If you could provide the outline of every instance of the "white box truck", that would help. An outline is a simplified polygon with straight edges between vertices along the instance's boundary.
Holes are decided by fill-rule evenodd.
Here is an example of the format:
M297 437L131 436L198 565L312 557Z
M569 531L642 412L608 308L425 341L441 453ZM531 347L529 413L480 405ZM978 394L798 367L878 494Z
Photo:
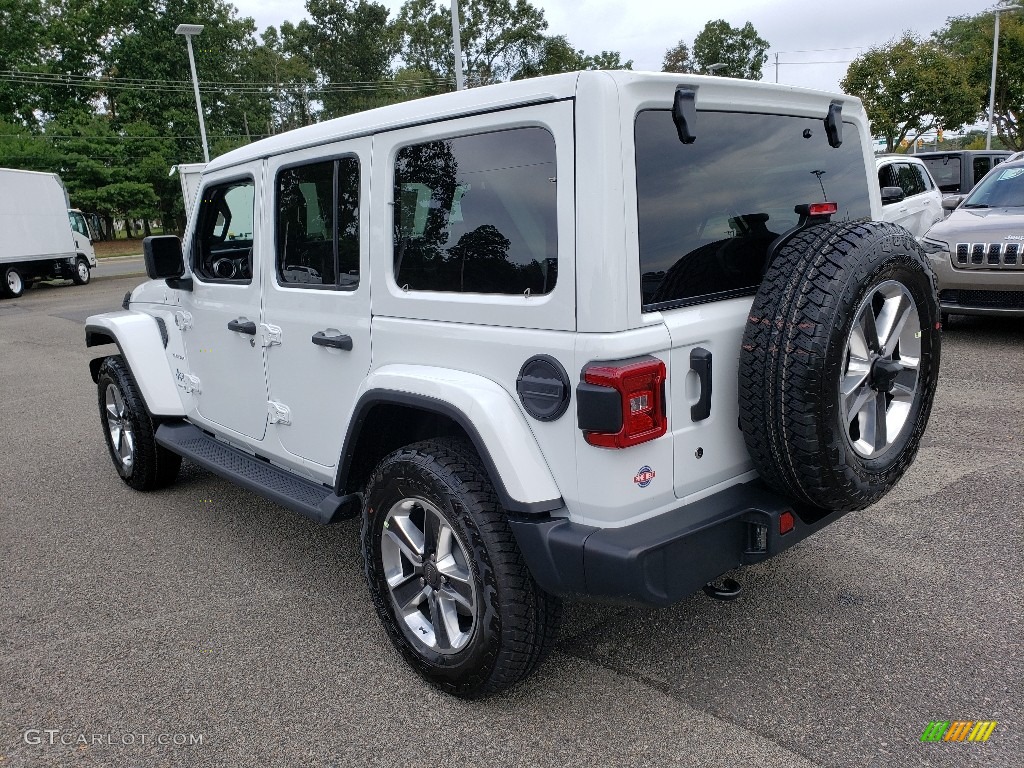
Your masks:
M0 297L16 298L37 281L52 279L70 279L79 285L89 283L92 268L97 264L86 219L81 212L69 210L69 200L63 183L57 174L7 169L0 169L0 230L3 234L3 244L0 248Z

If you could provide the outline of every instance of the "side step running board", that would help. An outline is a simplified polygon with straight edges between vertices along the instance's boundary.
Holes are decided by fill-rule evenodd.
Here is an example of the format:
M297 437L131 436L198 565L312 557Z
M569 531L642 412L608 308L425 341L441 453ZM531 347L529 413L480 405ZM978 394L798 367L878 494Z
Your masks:
M257 493L291 510L324 524L329 524L358 515L361 508L360 494L336 495L332 489L265 462L248 453L228 445L210 436L194 425L183 422L170 422L159 425L155 436L157 443L171 451L247 489Z

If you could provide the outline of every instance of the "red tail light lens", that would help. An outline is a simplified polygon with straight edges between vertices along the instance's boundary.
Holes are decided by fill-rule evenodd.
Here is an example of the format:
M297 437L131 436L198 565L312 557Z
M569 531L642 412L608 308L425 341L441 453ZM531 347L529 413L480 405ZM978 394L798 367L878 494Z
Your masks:
M813 216L828 215L836 214L838 210L838 204L834 202L822 202L818 203L814 203L809 206L809 215Z
M589 444L609 448L626 448L661 437L667 432L667 419L665 415L664 390L667 374L664 362L655 358L650 358L621 365L596 365L586 369L584 379L588 384L613 389L619 393L622 417L620 431L613 433L584 431L584 437Z

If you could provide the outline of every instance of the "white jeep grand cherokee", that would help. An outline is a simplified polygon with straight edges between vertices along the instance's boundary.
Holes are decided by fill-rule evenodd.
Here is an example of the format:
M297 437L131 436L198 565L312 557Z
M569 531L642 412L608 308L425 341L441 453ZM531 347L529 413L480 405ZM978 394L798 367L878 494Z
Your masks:
M553 647L563 594L666 606L700 589L726 599L739 589L722 574L784 551L845 513L874 503L898 480L916 454L935 391L941 345L933 274L912 236L880 219L879 191L864 112L856 98L731 79L664 74L583 72L467 90L352 115L255 142L208 164L183 246L175 236L146 239L148 281L126 296L124 311L88 318L87 346L117 344L118 353L91 361L101 419L114 465L130 487L149 492L173 481L183 457L324 524L360 515L368 590L391 639L414 668L440 688L462 696L484 696L524 678Z

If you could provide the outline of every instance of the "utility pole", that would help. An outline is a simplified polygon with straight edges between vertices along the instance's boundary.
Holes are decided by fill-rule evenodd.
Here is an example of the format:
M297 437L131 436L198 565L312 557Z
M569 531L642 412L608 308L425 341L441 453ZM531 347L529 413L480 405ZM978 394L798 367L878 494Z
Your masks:
M460 30L460 23L458 9L458 0L451 0L451 16L454 56L457 91L465 89L465 83L462 65L461 53Z
M995 18L994 37L991 76L989 106L988 109L988 124L986 134L986 149L991 149L991 137L994 113L994 103L996 80L998 52L998 44L1000 31L1000 12L1017 9L1021 7L1017 5L1005 5L994 9Z

